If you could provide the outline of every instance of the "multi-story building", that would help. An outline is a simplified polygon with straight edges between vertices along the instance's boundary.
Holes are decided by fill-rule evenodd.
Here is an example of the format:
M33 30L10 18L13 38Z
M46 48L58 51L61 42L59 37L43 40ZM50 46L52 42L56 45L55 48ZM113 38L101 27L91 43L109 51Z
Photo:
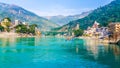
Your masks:
M116 23L111 23L108 25L109 31L109 32L114 33L120 33L120 23L118 22Z
M108 36L108 27L101 27L96 29L96 34L98 34L99 38L109 37Z
M114 23L110 23L108 26L109 30L108 28L109 33L109 37L110 35L115 42L120 39L120 22L116 22Z
M15 26L23 23L19 20L15 20L14 23Z

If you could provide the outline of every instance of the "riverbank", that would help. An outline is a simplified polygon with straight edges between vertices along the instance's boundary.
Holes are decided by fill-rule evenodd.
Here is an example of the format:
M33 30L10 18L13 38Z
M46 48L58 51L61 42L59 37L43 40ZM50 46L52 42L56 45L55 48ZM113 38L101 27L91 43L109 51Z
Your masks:
M76 38L88 40L93 40L92 44L93 43L95 42L93 41L97 41L98 43L105 44L111 44L120 45L120 40L119 40L115 42L115 40L111 39L113 40L109 40L108 38L99 39L101 38L95 37L88 37L80 36L82 37L78 37Z
M9 32L0 32L0 38L5 38L14 37L18 37L18 34L17 33Z
M88 40L94 40L99 42L97 43L109 44L110 41L107 39L100 39L96 37L89 37L81 36L76 38Z
M0 38L4 38L17 37L35 37L37 36L26 34L22 34L11 32L0 32Z
M15 37L16 38L16 37L40 37L40 36L34 36L34 35L30 35L30 34L19 34L19 33L14 33L14 32L0 32L0 38L10 38L10 37ZM113 42L113 41L109 41L108 39L100 39L96 37L85 37L85 36L75 37L75 38L78 38L78 39L84 39L84 40L94 40L94 41L98 41L98 43L109 44L110 42ZM57 38L65 38L65 39L70 40L70 39L73 39L74 37L71 36L62 36L62 37L57 37ZM42 37L45 37L47 38L52 36L42 36ZM55 36L56 37L56 36ZM93 42L94 43L94 42Z

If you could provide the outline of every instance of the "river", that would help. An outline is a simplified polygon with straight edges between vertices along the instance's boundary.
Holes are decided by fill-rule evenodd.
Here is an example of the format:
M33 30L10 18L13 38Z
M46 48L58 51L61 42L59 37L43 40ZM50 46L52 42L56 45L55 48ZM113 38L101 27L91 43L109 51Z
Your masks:
M0 68L120 68L120 46L98 43L98 40L84 39L76 39L78 38L71 40L67 40L64 38L49 37L39 38L40 37L36 38L32 37L34 38L0 38Z

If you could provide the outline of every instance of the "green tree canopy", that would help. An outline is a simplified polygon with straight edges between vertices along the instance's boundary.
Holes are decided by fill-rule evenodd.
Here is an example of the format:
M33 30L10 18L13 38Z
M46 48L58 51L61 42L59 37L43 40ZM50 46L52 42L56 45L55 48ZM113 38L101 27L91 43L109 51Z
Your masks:
M4 27L0 25L0 30L1 32L4 31Z
M35 28L38 26L35 24L33 24L29 26L29 33L35 34Z
M78 37L78 36L82 36L83 34L83 30L81 29L77 29L79 30L75 30L73 31L75 36Z
M9 28L11 25L11 19L7 17L8 18L5 18L3 19L1 24L5 29L8 33L10 30L10 28Z
M37 25L35 24L29 25L29 26L21 24L19 25L18 25L14 28L16 28L16 32L19 33L26 33L30 34L31 33L35 35L35 27L37 27Z
M18 25L14 28L16 28L16 32L19 33L28 33L28 29L26 25L21 24L19 25Z

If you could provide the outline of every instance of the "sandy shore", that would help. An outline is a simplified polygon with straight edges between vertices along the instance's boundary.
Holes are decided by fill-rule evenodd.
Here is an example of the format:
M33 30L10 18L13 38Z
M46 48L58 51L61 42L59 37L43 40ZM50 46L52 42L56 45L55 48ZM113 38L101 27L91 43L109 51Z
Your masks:
M0 38L6 38L13 37L17 37L19 35L16 33L8 32L10 33L6 32L0 32Z

